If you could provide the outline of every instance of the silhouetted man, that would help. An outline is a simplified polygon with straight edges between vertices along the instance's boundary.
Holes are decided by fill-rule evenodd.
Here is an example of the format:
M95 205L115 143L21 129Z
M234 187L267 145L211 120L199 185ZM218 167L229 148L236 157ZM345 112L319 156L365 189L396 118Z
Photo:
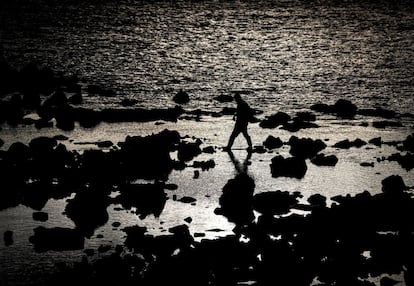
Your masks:
M252 142L247 130L248 124L253 118L253 112L249 105L243 100L241 98L240 94L235 94L234 98L237 104L237 108L235 116L236 120L234 128L228 142L227 147L225 147L225 150L230 150L233 144L236 137L241 133L245 137L248 144L248 150L251 151L252 149Z

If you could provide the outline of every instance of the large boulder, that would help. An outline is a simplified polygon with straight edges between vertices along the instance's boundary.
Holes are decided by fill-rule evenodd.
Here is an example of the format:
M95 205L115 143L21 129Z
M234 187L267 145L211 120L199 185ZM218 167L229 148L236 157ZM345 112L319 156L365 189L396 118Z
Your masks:
M283 146L283 142L280 138L269 135L263 143L264 147L268 148L266 149L270 149L281 148L279 147Z
M334 113L335 111L337 115L344 118L351 118L355 116L357 112L358 109L355 104L348 100L340 99L338 100L337 100L333 106Z
M338 158L334 155L317 154L311 161L314 164L318 166L334 166L337 164L338 160Z
M326 146L326 144L322 141L320 139L314 140L310 138L298 138L295 136L293 136L289 139L289 143L291 147L290 152L291 155L296 157L305 158L313 158L319 151L323 150Z
M272 177L291 177L299 179L303 178L307 170L307 166L304 158L295 157L285 158L279 155L272 158L270 166L271 170Z
M392 195L396 195L402 193L405 189L406 191L407 187L404 182L401 176L397 175L392 175L382 180L382 189L383 193Z
M257 194L253 197L253 208L264 215L279 215L284 214L289 212L292 207L298 203L297 199L300 195L296 193L291 195L289 192L283 191L277 190L279 191L265 192Z
M175 96L174 94L173 101L176 103L181 104L185 104L189 102L190 101L190 97L189 97L188 93L182 90L180 90Z

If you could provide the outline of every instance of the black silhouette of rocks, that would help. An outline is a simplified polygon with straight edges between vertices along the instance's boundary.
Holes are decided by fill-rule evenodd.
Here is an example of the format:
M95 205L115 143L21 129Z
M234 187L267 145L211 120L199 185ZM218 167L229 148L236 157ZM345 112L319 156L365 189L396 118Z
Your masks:
M204 153L211 154L215 153L215 150L213 146L208 146L202 149L203 154Z
M41 221L43 222L47 221L49 216L48 217L48 213L42 212L35 212L32 214L33 220L37 221Z
M161 213L164 208L166 200L166 195L162 184L129 184L120 187L120 195L115 198L115 202L120 204L126 209L136 208L136 213L140 215L140 218L144 219L148 215L152 214L157 218Z
M130 98L127 98L123 99L120 103L121 105L126 107L128 106L132 106L138 103L138 100L136 99Z
M290 194L289 192L285 192L278 190L279 191L265 192L257 194L253 197L253 209L265 215L278 215L288 213L292 207L296 205L298 202L297 198L301 195L297 194Z
M213 100L216 100L222 103L231 102L233 101L233 97L229 95L226 95L222 94L213 98L215 99Z
M334 105L329 105L321 103L315 104L311 106L311 109L319 112L326 113L333 113L340 117L345 118L353 118L357 113L358 108L356 107L357 106L348 100L340 99L336 101Z
M317 153L325 148L326 148L326 144L322 141L319 139L314 140L310 138L297 138L296 136L292 136L289 140L289 143L291 147L290 150L290 154L296 157L305 158L310 158L314 157Z
M191 217L187 217L183 220L186 222L190 224L192 222L192 218Z
M277 138L271 135L269 135L263 143L264 147L268 148L266 149L270 149L281 148L279 147L283 146L283 141L279 138L277 136Z
M380 281L380 286L392 286L400 282L396 280L386 276L384 277L382 277Z
M333 145L333 147L343 149L348 149L352 147L356 147L359 148L367 144L366 142L358 138L353 141L351 141L348 139L343 140L338 142Z
M303 178L307 170L307 166L305 161L303 158L295 157L285 158L279 155L272 158L270 166L271 170L272 177L291 177L299 179Z
M111 250L112 246L110 245L100 245L98 248L98 252L102 253L109 252L107 251Z
M360 163L360 166L365 167L374 167L374 162L364 162Z
M407 137L403 142L403 146L402 146L403 148L402 149L407 151L414 152L414 134L412 134L408 136Z
M263 128L275 128L280 125L282 125L288 122L291 118L289 115L283 112L278 112L276 113L271 115L267 117L260 122L259 126Z
M205 161L194 161L193 163L193 167L196 168L200 168L204 171L208 170L215 167L215 161L212 159Z
M373 138L368 141L368 143L372 144L379 147L382 145L382 138L380 137L375 137L377 138Z
M394 111L382 108L377 108L373 109L360 109L358 110L358 114L365 116L369 116L380 117L387 119L391 119L396 117L397 115L398 114Z
M316 119L316 115L311 112L307 111L302 111L304 112L298 112L296 115L297 120L302 121L306 121L310 122L311 121L315 121Z
M68 100L63 90L59 88L53 93L44 101L42 105L45 107L60 107L65 106L68 104Z
M334 112L336 112L338 116L346 118L351 118L355 116L358 108L351 102L347 100L341 99L339 99L333 106Z
M182 90L180 90L175 96L174 94L173 101L176 103L181 104L185 104L189 102L190 101L190 97L189 97L188 93Z
M170 152L175 150L180 141L180 134L176 131L165 130L157 134L145 137L135 136L134 137L128 136L121 147L120 153L124 168L123 171L136 177L147 179L162 178L167 176L171 171L174 166L174 163L170 156ZM182 156L187 159L197 152L201 152L198 146L194 146L182 145L181 157Z
M312 205L310 206L317 207L326 207L326 197L322 195L318 194L314 194L310 196L307 201Z
M100 187L91 186L78 192L73 199L69 199L65 209L65 213L75 224L77 229L83 236L88 237L92 236L96 228L103 225L107 222L109 217L107 212L107 208L110 204L110 200L106 191Z
M186 196L183 197L177 200L183 203L190 204L196 202L196 199L192 197Z
M249 223L253 218L252 206L253 194L255 186L254 180L245 173L239 173L234 179L230 179L223 188L223 192L219 199L220 208L216 209L216 213L223 215L227 217L229 221L235 222L237 224L242 224Z
M396 161L403 168L408 171L412 170L414 167L414 154L408 153L404 155L398 154L400 153L397 153L393 154L387 158L390 161Z
M335 166L337 163L338 162L338 158L334 155L317 154L314 158L311 159L311 162L316 165L319 166Z
M177 149L178 153L177 156L180 161L182 161L186 162L191 160L195 157L202 153L201 152L200 146L201 142L181 142L178 147Z
M381 129L383 129L387 127L403 127L403 124L401 122L397 121L375 121L371 124L373 124L373 127Z
M54 251L59 251L76 250L83 249L84 245L84 238L81 233L77 229L61 228L62 227L49 228L41 227L41 226L34 229L34 235L29 238L29 240L34 246L35 251L39 252L43 252L51 250Z
M56 140L59 141L65 141L69 139L67 136L60 134L61 135L57 135L52 138Z
M382 180L382 189L383 193L393 195L397 195L401 193L405 190L407 189L407 187L404 182L401 176L396 175L392 175Z
M282 129L286 130L290 132L296 132L302 129L311 128L318 128L319 126L313 122L305 121L303 119L296 117L295 116L292 120L283 124Z
M81 92L78 92L74 94L68 98L68 103L75 105L79 105L83 103L83 97Z
M119 222L114 222L113 221L112 226L116 228L120 226L122 224Z
M9 246L13 244L14 240L13 239L13 231L7 230L6 232L5 230L3 237L5 246Z

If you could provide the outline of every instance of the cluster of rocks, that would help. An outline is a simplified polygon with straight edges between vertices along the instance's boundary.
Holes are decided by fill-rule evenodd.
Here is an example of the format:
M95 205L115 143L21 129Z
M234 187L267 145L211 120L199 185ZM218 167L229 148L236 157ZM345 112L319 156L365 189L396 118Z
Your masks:
M167 198L165 189L172 190L177 188L169 184L165 184L171 171L175 169L180 170L186 167L200 168L206 170L215 166L214 160L202 161L196 161L192 164L186 164L202 152L200 146L202 142L198 139L190 143L188 138L182 138L177 131L165 130L159 133L144 137L138 136L127 136L125 140L108 150L86 150L81 154L75 151L70 151L57 139L67 139L60 136L55 138L39 137L32 139L28 145L18 142L11 145L7 151L0 151L0 171L4 176L3 182L5 187L1 190L0 210L22 204L37 210L41 210L50 198L59 199L67 197L74 193L74 197L68 200L64 213L75 223L76 229L83 237L91 237L97 227L104 225L108 220L107 207L111 204L119 204L126 209L134 208L137 215L143 218L150 214L159 216L163 209ZM40 231L32 243L41 245L44 238L49 237L48 233ZM35 220L44 221L48 220L48 213L37 212L32 215ZM132 183L137 179L153 180L155 183L141 184ZM109 195L115 190L120 194L116 198ZM171 153L177 151L178 160L172 158ZM35 249L45 248L41 246Z
M52 277L54 282L71 284L86 280L96 282L107 280L126 284L161 285L171 283L179 285L238 285L242 284L267 285L283 284L288 285L310 285L317 280L320 285L376 285L369 281L369 277L381 277L381 285L398 282L390 276L403 273L406 284L410 285L413 274L413 227L410 219L414 214L414 201L411 193L400 176L392 176L383 180L382 194L372 195L366 192L353 196L339 196L332 198L334 204L329 209L326 205L326 198L321 195L314 195L309 198L309 214L305 216L295 214L285 215L295 208L300 208L298 201L299 194L290 194L282 191L254 194L254 181L245 174L239 174L227 183L220 199L220 212L236 224L233 235L213 240L202 239L199 243L194 240L185 224L169 229L170 235L151 236L145 227L134 226L123 229L127 235L125 246L132 253L120 254L121 250L94 262L88 262L86 258L72 267L60 267L60 271ZM115 275L110 275L101 269L116 270ZM257 211L258 217L253 216L253 211Z
M310 128L315 128L320 127L312 121L316 121L316 116L310 112L299 112L295 117L291 118L291 116L286 113L282 112L278 112L269 116L268 116L259 123L259 126L263 128L275 128L279 126L283 126L280 128L287 130L291 132L296 132L301 129Z

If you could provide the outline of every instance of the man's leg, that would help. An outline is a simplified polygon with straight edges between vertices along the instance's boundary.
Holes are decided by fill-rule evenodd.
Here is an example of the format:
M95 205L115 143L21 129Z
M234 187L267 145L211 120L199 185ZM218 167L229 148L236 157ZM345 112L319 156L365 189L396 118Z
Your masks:
M246 127L243 131L242 134L243 132L244 137L245 137L248 144L248 149L251 150L252 150L252 143L251 138L248 133L247 129L247 125Z
M239 127L238 129L236 125L235 128L233 130L231 135L230 136L229 141L226 148L228 150L230 150L233 144L235 139L240 133Z

